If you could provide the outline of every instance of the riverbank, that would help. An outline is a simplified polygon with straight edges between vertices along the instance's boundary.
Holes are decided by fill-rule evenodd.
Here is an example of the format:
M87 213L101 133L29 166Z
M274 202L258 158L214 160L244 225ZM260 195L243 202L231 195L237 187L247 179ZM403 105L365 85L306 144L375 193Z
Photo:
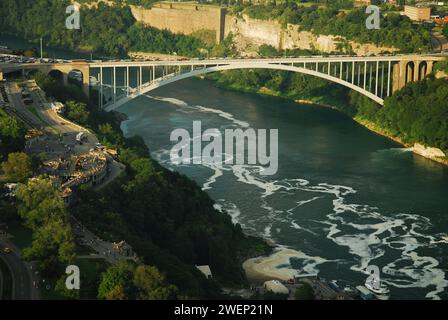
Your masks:
M288 281L296 276L297 272L291 268L287 268L284 266L289 266L291 258L299 256L301 254L295 250L284 248L277 248L274 252L269 255L247 259L243 264L243 269L245 270L248 281L252 284L261 284L266 281L276 279L274 280Z
M392 140L400 144L404 147L408 148L414 153L421 156L439 163L448 166L448 156L441 150L437 148L431 147L427 147L419 143L410 144L405 142L398 137L393 136L389 134L383 129L374 123L365 119L358 117L352 117L356 122L362 125L371 131L382 136Z
M420 143L410 144L405 142L398 137L389 134L383 129L376 124L360 117L352 116L347 112L344 111L342 99L332 104L328 104L325 97L319 97L307 99L295 99L284 94L268 89L270 88L263 87L258 90L254 90L247 88L241 88L237 86L228 85L218 82L219 77L213 77L209 76L200 78L205 79L212 80L216 87L230 90L269 96L276 97L293 101L299 104L304 104L313 106L329 108L346 114L359 124L373 132L396 142L407 148L416 154L433 161L448 166L448 155L438 148L425 146Z

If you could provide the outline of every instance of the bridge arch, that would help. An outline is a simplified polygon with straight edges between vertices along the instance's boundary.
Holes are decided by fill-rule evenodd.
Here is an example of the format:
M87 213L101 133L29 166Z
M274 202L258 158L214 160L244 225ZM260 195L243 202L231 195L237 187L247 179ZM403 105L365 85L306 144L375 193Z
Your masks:
M82 71L78 69L72 69L72 70L68 72L67 77L68 83L71 83L79 86L82 87L84 80L85 75L84 75Z
M428 73L428 63L426 61L422 61L421 63L420 61L418 72L418 79L419 81L424 79L425 78L427 73Z
M221 71L243 69L267 69L288 71L300 73L317 77L343 85L364 95L383 106L384 101L383 99L368 91L354 84L329 74L296 66L289 64L280 64L264 62L258 62L256 63L233 63L226 65L220 65L197 69L184 73L172 74L155 80L155 81L144 84L140 87L131 89L129 95L123 97L119 99L113 104L106 107L106 110L110 111L139 96L161 87L172 83L178 81L192 77L209 73Z
M47 74L56 80L62 83L64 83L64 73L61 71L57 69L53 69L49 71L48 72Z
M82 89L85 94L88 98L90 94L89 81L89 66L85 63L74 63L70 64L59 64L45 65L40 69L45 71L48 75L57 74L59 77L62 73L62 80L64 85L71 83L78 84ZM75 73L75 75L76 81L73 80L73 76Z

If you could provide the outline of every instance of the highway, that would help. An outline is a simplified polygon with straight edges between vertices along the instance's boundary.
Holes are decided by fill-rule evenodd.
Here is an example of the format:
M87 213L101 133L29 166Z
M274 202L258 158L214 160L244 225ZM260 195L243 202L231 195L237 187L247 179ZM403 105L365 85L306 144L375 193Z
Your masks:
M13 287L12 276L11 271L8 266L2 258L0 256L0 300L11 300Z
M29 300L33 299L36 295L35 291L32 286L31 274L29 270L24 261L22 261L16 248L13 247L8 243L1 239L0 240L0 246L2 249L0 255L0 259L5 263L9 270L11 274L12 278L12 300ZM6 247L10 247L13 251L9 253L4 253L3 250ZM6 278L4 274L3 278Z
M31 112L29 108L26 107L22 101L22 96L20 92L20 89L16 83L10 83L7 87L9 91L9 94L11 106L21 117L23 119L32 127L39 128L43 128L46 124L41 121L36 115Z
M362 56L339 55L284 57L252 58L214 58L202 59L198 58L184 59L170 59L162 60L158 59L146 60L109 60L99 61L79 60L51 63L47 62L23 63L18 62L12 63L0 62L0 70L7 72L17 70L23 70L49 67L53 69L58 69L58 67L77 66L87 66L91 68L110 67L120 67L179 66L200 66L214 64L219 65L241 63L247 64L260 63L266 63L289 64L294 63L298 64L302 63L355 62L366 62L389 61L393 62L406 61L425 61L429 60L436 61L441 61L448 55L442 52L440 53L418 54L393 54Z

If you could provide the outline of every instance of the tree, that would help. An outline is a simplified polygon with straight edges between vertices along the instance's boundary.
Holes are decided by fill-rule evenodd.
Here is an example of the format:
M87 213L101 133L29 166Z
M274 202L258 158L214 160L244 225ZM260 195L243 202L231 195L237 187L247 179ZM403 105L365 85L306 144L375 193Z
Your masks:
M131 167L135 172L135 180L141 182L146 181L152 176L155 174L155 170L153 165L153 161L150 159L144 158L140 158L135 160L131 162Z
M295 299L300 300L313 300L315 299L314 292L313 288L307 283L303 283L302 285L295 289L294 294Z
M121 137L120 133L115 130L114 129L110 123L106 123L104 124L100 124L98 127L98 131L101 142L105 145L112 147L116 146L120 146L123 142L122 135Z
M28 179L28 183L20 186L16 193L18 201L18 213L24 220L26 225L33 230L36 230L45 224L56 219L64 221L67 215L61 191L54 185L50 179L39 178Z
M114 287L111 290L106 293L105 298L107 300L127 300L129 299L125 291L125 289L122 285L118 285Z
M25 141L25 135L26 131L24 123L14 117L10 116L4 111L0 109L0 160L2 160L3 156L11 152L19 151L23 149Z
M71 300L76 299L80 299L80 290L71 290L67 289L66 282L68 275L65 274L60 277L56 283L55 287L55 291L60 295L63 297Z
M175 299L177 294L177 289L175 286L167 284L165 277L157 268L153 266L148 266L142 265L137 267L134 273L134 284L139 290L138 298L145 300L164 300Z
M68 118L78 123L83 125L87 124L87 123L90 113L87 109L87 105L85 103L73 101L68 101L66 104L68 111L67 109L67 114Z
M132 284L134 266L128 261L120 260L106 270L102 275L101 280L98 291L98 299L113 299L126 300L131 298L134 292L133 282Z
M54 219L38 229L33 234L33 241L31 247L24 249L24 257L31 260L38 260L38 266L45 274L53 275L61 266L69 264L74 261L75 256L75 242L71 227L67 224L60 220Z
M2 169L6 176L7 181L12 182L22 182L31 177L33 173L32 166L32 162L29 156L22 152L16 152L14 153L10 153L7 160L1 164Z

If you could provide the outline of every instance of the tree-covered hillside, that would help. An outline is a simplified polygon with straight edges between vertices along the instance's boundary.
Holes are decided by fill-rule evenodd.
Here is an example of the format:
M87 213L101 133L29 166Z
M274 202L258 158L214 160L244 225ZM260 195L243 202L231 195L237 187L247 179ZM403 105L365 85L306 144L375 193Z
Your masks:
M306 30L311 31L316 34L343 36L350 40L352 40L362 43L372 43L377 45L386 46L397 47L403 52L418 52L430 50L430 29L424 25L413 24L409 18L402 16L397 12L387 12L387 14L382 14L380 29L376 30L366 29L365 22L368 16L365 12L365 7L351 9L349 10L340 10L340 6L331 5L322 7L317 5L309 6L302 6L294 2L285 2L281 4L258 5L242 6L241 11L253 18L262 19L272 19L277 20L285 26L289 23L299 25L301 30Z
M147 28L136 22L127 6L109 6L101 3L96 7L89 8L81 7L81 30L70 30L65 27L65 21L68 16L65 12L66 8L71 2L67 0L54 1L42 0L31 1L25 0L1 0L0 5L0 32L13 34L36 42L42 37L48 46L58 47L68 49L75 49L115 56L124 56L130 51L143 51L169 54L175 52L180 55L191 56L196 56L200 54L199 49L205 46L199 39L191 36L177 35L167 31L151 28Z
M356 109L356 117L370 121L387 134L393 137L397 137L407 143L421 143L428 146L437 147L448 152L448 80L430 77L425 80L407 84L404 88L385 99L384 107L380 107L366 98L352 92L352 104Z
M69 109L69 118L71 108L76 107L77 111L70 119L91 128L103 144L119 151L119 161L126 165L126 172L99 192L86 187L77 190L75 200L69 211L102 238L113 241L126 240L144 260L145 264L157 266L167 277L167 281L177 286L181 293L190 297L210 297L219 295L219 285L240 286L246 283L242 263L245 258L269 252L269 247L260 239L245 235L239 225L233 225L230 216L214 209L212 199L194 182L184 176L166 169L152 159L146 146L140 137L124 138L115 115L82 102L71 102L66 93L61 95L62 88L57 92L49 92L66 102ZM217 282L207 281L194 265L210 265ZM36 78L39 85L46 88L50 77L37 73ZM96 101L97 92L93 92L92 101Z

